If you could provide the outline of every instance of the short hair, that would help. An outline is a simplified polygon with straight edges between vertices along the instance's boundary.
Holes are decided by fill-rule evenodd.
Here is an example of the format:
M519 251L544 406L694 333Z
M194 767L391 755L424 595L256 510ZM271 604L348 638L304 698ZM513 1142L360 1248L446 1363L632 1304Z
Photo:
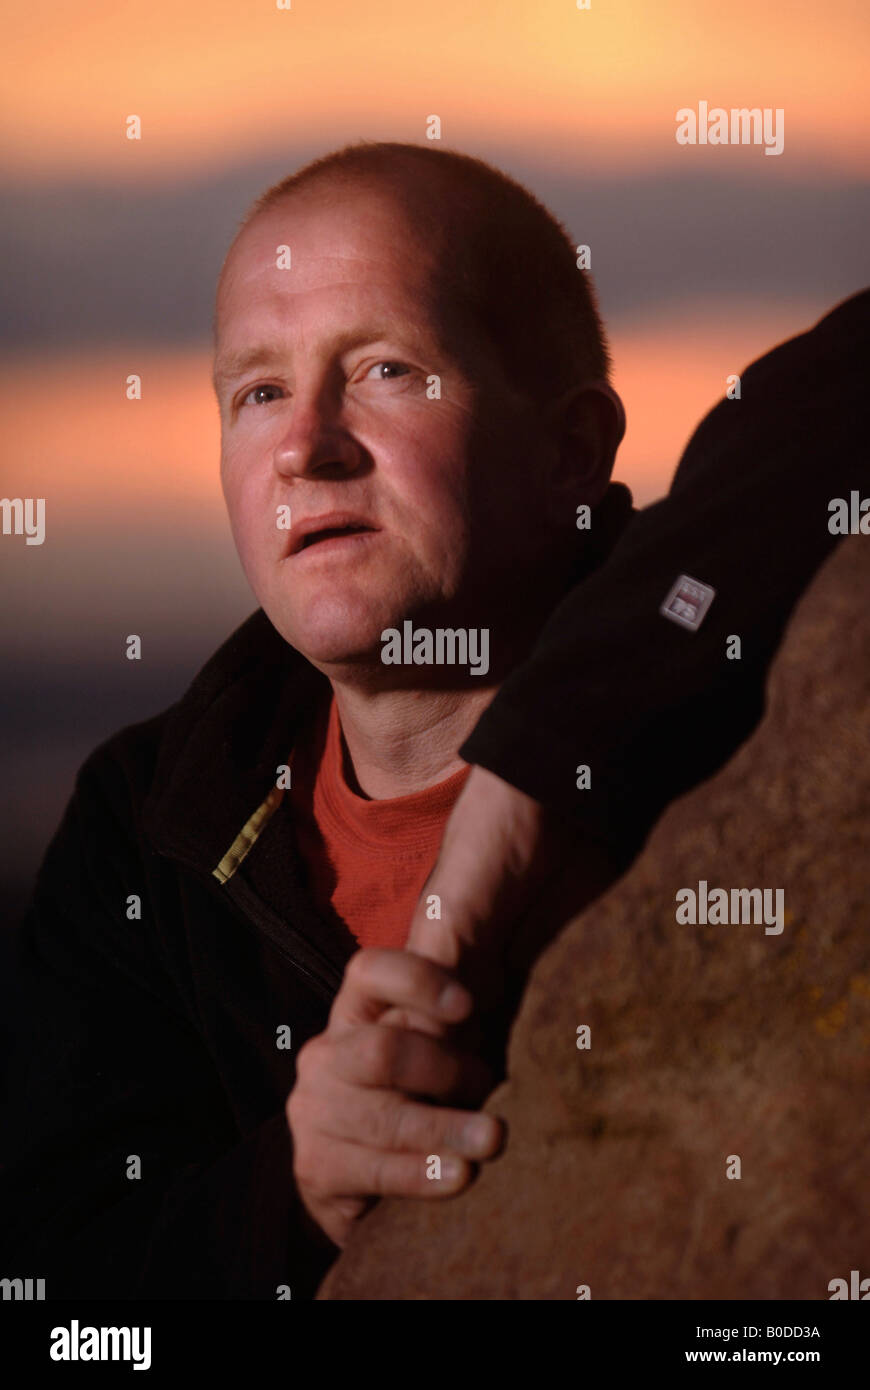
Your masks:
M359 142L318 158L271 186L256 199L241 223L240 232L256 217L293 193L317 183L379 183L395 196L412 222L440 238L439 282L471 314L492 345L511 385L537 403L546 403L596 379L609 379L611 364L591 276L578 266L576 249L561 222L524 186L479 158L450 150L397 142Z

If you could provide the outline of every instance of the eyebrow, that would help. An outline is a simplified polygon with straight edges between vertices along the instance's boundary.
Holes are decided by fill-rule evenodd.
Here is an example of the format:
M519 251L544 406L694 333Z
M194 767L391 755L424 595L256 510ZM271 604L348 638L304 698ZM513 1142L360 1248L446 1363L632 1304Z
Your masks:
M269 365L280 355L280 348L276 345L263 344L246 350L221 354L215 357L212 375L213 385L216 391L223 384L244 375L249 371Z
M425 344L418 328L410 323L404 325L395 320L382 320L369 325L346 330L336 334L329 340L328 349L334 353L341 353L364 343L393 340L406 343L415 350L432 352L435 347L434 343ZM243 376L250 371L266 368L286 353L286 346L276 342L265 342L243 350L217 354L211 379L217 393L219 387Z

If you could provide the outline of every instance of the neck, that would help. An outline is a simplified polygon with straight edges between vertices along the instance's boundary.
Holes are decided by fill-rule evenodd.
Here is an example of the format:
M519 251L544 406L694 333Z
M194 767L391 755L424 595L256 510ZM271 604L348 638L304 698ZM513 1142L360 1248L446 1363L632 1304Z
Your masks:
M390 799L427 789L468 765L456 753L511 671L525 657L546 618L568 586L568 563L560 571L551 562L551 572L538 576L537 587L511 595L510 605L490 603L490 612L498 612L500 620L487 630L488 669L485 675L469 675L463 684L442 684L422 688L413 684L414 678L406 667L407 683L402 685L398 667L391 667L393 683L386 687L380 651L373 661L319 666L332 685L350 765L345 761L345 775L351 788L373 799ZM459 622L474 628L474 613L465 615ZM479 601L477 614L485 605Z
M332 685L351 766L344 770L353 789L373 799L390 799L411 794L439 783L466 766L457 751L497 692L496 684L472 691L394 690L374 691L333 680Z

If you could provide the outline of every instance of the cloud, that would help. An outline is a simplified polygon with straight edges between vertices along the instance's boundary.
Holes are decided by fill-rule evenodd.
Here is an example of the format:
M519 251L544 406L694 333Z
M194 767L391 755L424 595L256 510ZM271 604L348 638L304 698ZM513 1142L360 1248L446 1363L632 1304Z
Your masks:
M870 187L850 179L790 182L723 166L721 172L668 171L644 176L603 177L600 172L551 166L493 148L488 157L525 183L562 218L574 238L592 247L592 269L606 317L632 321L698 298L762 295L769 299L803 297L828 305L862 287L867 277L866 227L870 221ZM209 339L214 285L221 261L247 204L263 187L322 150L288 149L198 180L117 189L109 183L8 186L0 249L7 275L7 305L0 332L0 352L135 342L200 345Z

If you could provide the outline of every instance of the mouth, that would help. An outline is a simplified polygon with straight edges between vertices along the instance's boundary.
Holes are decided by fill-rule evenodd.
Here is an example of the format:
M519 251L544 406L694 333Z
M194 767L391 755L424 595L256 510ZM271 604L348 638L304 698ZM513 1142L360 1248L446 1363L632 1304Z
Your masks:
M360 520L353 519L343 520L329 518L332 524L308 527L295 538L291 546L290 555L294 556L313 549L331 549L357 542L376 533L378 528Z

